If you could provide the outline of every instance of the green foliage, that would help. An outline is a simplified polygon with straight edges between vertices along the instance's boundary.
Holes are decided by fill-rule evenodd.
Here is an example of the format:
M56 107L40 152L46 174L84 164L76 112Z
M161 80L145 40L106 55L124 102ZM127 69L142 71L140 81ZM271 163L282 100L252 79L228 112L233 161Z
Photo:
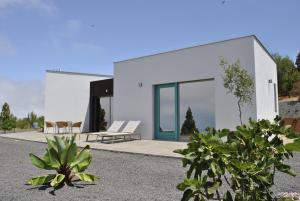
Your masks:
M241 107L244 105L242 104L251 103L252 99L252 95L254 91L254 80L252 76L244 69L242 68L239 60L232 64L230 64L223 58L222 57L220 61L220 65L224 71L223 82L224 87L229 91L226 93L232 93L238 100L237 104L238 104L240 122L241 122L242 125L242 112Z
M37 118L38 119L36 114L33 112L32 112L28 114L27 117L28 124L30 125L30 128L32 128L34 122L37 122Z
M279 95L283 96L290 95L291 90L292 91L294 83L300 80L300 74L297 70L293 62L288 56L282 57L282 56L278 54L274 54L273 57L277 65L278 88L279 94Z
M195 132L199 132L197 128L196 127L195 121L194 121L192 112L190 107L188 107L188 110L187 110L185 118L186 118L182 126L181 130L181 134L191 134Z
M290 167L283 161L293 156L292 153L293 149L287 149L280 137L281 135L288 136L290 131L282 127L277 123L271 123L267 120L255 121L250 120L248 125L238 126L234 132L225 129L220 131L210 129L201 133L196 133L192 136L187 148L174 151L183 155L183 167L188 168L184 181L177 186L179 190L184 191L182 200L208 200L212 199L228 201L234 200L237 201L251 201L274 200L274 195L270 189L274 184L274 177L277 171L285 173L289 175L296 176ZM219 189L222 185L228 188L225 194L220 194Z
M41 116L37 118L38 127L44 129L44 116Z
M296 139L291 143L285 145L285 146L287 150L291 150L300 152L300 138L299 138L297 139Z
M278 199L278 201L294 201L296 200L291 197L286 197Z
M16 117L13 116L13 114L11 114L9 105L7 104L9 103L4 103L2 107L2 110L0 114L0 128L5 132L12 129L16 128Z
M297 56L296 61L295 63L299 72L300 72L300 51Z
M72 138L55 136L53 141L47 138L48 147L43 157L41 158L31 153L29 155L33 165L41 169L57 171L55 174L50 174L33 178L28 181L28 184L35 186L40 185L50 185L53 187L57 187L62 185L65 183L68 185L72 185L72 180L75 176L82 181L89 182L93 182L99 179L95 176L90 174L84 173L90 164L92 158L89 146L88 145L78 152L78 148L75 142L76 134Z
M30 126L28 122L27 118L19 118L21 119L17 119L16 123L16 127L22 129L26 129L30 128Z

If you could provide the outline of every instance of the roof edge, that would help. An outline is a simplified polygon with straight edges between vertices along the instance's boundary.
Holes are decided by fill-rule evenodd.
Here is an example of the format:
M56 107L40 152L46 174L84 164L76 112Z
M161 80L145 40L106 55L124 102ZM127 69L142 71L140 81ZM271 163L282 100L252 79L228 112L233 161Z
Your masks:
M163 54L175 52L183 50L190 49L198 47L211 45L221 43L230 41L235 40L243 39L244 38L248 38L252 37L256 39L268 54L270 55L270 54L258 39L254 34L250 34L252 35L241 36L241 37L227 39L219 41L212 42L198 45L191 46L189 47L181 48L173 50L161 52L160 53L156 53L148 55L137 57L132 58L118 61L114 62L115 63L119 63L134 60L158 55Z
M46 73L54 73L61 74L76 75L90 76L105 77L113 78L113 75L106 75L100 74L86 73L76 72L64 71L50 70L46 70Z
M256 35L252 35L257 42L261 47L269 56L274 62L276 65L276 62L272 55L263 44L258 38Z

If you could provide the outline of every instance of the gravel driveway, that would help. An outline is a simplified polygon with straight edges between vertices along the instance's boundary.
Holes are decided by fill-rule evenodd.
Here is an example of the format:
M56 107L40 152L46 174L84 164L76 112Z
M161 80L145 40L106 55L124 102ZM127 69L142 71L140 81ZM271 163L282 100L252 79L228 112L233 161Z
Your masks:
M76 187L65 187L54 192L52 188L35 188L25 185L26 181L31 177L47 173L32 166L28 158L28 153L31 152L40 156L43 152L46 145L39 143L0 138L0 201L7 201L19 200L34 201L40 200L47 201L61 200L88 201L94 200L127 201L135 201L139 200L148 201L173 201L180 200L182 193L176 189L176 184L180 182L184 176L184 170L181 166L181 160L173 158L156 157L133 154L118 153L103 151L93 151L93 162L87 171L100 177L100 181L95 185L86 185L80 182L76 183ZM300 177L293 178L293 177L279 175L277 179L277 187L274 189L278 192L300 190ZM296 155L293 160L292 164L297 173L300 174L300 156Z

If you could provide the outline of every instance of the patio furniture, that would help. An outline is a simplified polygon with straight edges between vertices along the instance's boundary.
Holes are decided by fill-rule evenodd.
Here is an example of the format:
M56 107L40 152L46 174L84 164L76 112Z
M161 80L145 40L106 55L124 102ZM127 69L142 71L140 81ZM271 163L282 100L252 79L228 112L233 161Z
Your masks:
M141 122L142 121L129 121L121 132L111 133L105 134L107 135L102 135L102 143L104 140L104 138L108 137L110 138L110 142L113 143L120 138L117 137L121 137L123 138L125 142L127 135L129 138L129 140L131 140L133 135L138 135L140 140L141 140L141 136L140 133L137 132L137 130Z
M114 133L119 132L122 126L124 125L125 121L114 121L111 125L107 130L108 131L99 132L89 133L85 134L87 135L86 140L87 142L90 135L95 135L97 136L96 141L98 138L99 137L103 137L101 136L106 135L110 133Z
M53 133L57 132L56 131L56 126L54 122L52 122L46 121L45 124L46 128L45 129L45 133L49 133L49 128L52 128L53 129Z
M81 122L71 123L70 129L71 127L71 133L73 133L73 128L78 128L79 129L79 133L81 133L81 128L82 122L80 121Z
M60 133L60 129L63 129L63 133L67 133L68 123L69 122L63 121L58 121L57 123L56 121L57 131L58 135Z

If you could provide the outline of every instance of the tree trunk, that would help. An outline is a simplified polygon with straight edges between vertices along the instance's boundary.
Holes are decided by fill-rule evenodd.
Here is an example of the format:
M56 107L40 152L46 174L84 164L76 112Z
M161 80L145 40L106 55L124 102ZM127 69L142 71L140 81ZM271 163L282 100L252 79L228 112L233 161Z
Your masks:
M241 126L243 124L242 119L242 114L240 101L241 101L239 98L238 102L239 116Z

